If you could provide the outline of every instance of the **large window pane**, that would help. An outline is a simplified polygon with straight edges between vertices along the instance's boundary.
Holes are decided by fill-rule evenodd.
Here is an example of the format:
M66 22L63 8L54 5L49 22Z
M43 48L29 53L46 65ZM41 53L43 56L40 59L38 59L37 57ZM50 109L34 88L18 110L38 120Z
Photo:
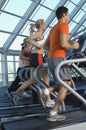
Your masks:
M21 16L25 13L27 9L30 5L32 2L31 0L9 0L8 4L4 7L3 7L5 11L7 11L13 13L17 15L21 15Z

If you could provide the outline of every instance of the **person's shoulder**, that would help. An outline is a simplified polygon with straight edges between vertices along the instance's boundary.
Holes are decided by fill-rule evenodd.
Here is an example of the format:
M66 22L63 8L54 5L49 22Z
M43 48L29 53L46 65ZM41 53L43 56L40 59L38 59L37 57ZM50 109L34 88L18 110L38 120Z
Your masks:
M64 27L62 26L67 27L68 25L68 24L64 22L59 22L59 26Z
M57 28L58 24L56 24L51 28L50 33L53 29L54 30Z

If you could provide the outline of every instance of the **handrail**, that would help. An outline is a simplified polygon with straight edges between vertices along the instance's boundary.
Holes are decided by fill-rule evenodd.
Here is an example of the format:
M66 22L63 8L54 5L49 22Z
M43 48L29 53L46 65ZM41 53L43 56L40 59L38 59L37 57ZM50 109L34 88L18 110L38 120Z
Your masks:
M48 88L49 86L43 81L38 73L40 69L40 68L45 67L43 68L48 68L48 63L44 63L40 65L34 70L34 76L35 80L39 83L41 88ZM56 99L56 94L55 94L53 92L51 93Z
M81 100L81 101L86 107L86 102L85 98L84 98L78 93L74 90L68 85L60 78L59 71L60 69L63 65L73 63L73 65L74 68L75 64L74 63L79 62L86 62L86 58L80 58L80 59L66 60L61 62L56 68L55 74L58 81L66 88L74 95L80 100ZM86 77L77 66L78 69L76 69L79 73L79 74L84 76L85 80L86 78ZM72 64L71 64L71 65L72 65Z
M48 85L42 80L41 79L41 78L38 73L40 69L40 68L44 67L47 68L48 66L48 64L47 63L41 64L34 70L34 77L37 82L40 83L40 84L44 89L46 85L48 88Z

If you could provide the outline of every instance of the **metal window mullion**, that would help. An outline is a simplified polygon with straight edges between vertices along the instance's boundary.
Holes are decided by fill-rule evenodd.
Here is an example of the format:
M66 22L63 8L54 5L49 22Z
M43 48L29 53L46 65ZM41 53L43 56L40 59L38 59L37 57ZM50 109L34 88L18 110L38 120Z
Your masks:
M4 55L1 55L2 64L1 62L2 68L2 76L3 82L3 86L7 86L8 84L8 74L7 61L7 57L6 52Z
M0 9L1 9L6 1L7 0L0 0Z
M10 46L20 31L27 21L36 8L37 6L41 1L42 0L37 0L36 2L32 2L31 6L29 7L23 16L23 17L19 22L13 31L13 34L9 36L7 40L3 46L4 50L7 50Z
M84 14L84 15L80 20L78 23L80 24L78 24L73 28L71 32L72 36L68 38L70 39L74 36L75 36L77 31L84 22L86 19L86 14Z
M80 9L84 4L85 2L85 0L81 0L78 4L73 10L70 15L70 20L69 23L71 21Z

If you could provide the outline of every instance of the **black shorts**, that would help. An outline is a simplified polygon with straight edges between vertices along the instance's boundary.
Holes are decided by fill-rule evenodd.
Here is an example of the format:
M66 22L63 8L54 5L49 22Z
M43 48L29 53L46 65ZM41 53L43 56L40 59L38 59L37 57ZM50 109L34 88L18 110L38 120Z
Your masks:
M43 54L32 53L29 58L30 60L30 65L31 67L35 67L35 68L39 65L44 63L44 61Z

